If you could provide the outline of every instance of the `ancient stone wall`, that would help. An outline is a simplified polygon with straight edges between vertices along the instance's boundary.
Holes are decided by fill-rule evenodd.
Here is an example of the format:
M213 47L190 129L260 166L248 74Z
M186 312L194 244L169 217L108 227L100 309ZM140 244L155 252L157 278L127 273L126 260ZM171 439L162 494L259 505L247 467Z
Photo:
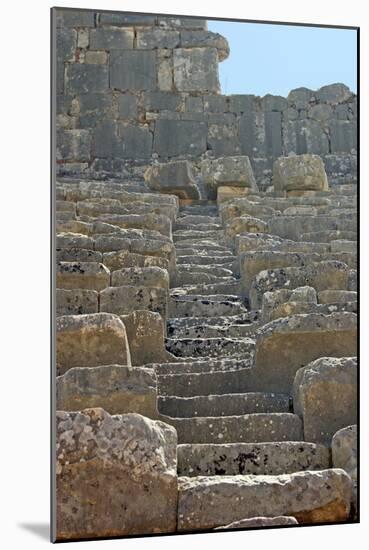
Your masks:
M301 88L291 91L288 96L221 95L217 65L230 54L226 38L207 30L207 21L200 19L147 16L81 11L57 10L56 25L57 61L57 157L59 175L83 178L120 177L128 172L142 174L143 169L155 159L163 160L188 158L196 164L203 156L249 155L259 187L270 184L273 160L282 155L312 153L322 155L330 183L345 183L356 179L356 125L357 109L356 96L343 84L326 85L317 91Z

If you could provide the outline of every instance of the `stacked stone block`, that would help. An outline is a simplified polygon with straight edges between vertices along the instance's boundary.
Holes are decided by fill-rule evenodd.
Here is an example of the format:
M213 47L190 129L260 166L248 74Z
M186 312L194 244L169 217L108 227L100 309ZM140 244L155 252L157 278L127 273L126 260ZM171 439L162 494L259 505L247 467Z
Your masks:
M335 183L345 183L356 179L356 138L357 98L345 85L337 83L314 90L303 88L292 90L286 98L279 96L221 95L218 74L218 64L228 56L229 48L225 38L207 30L207 21L191 18L176 18L126 14L109 15L103 12L71 11L58 9L56 13L55 37L57 50L57 158L59 174L86 178L106 176L118 177L127 171L135 173L143 166L148 167L156 158L162 161L188 158L195 162L205 154L216 158L241 154L249 157L259 184L265 186L270 184L273 163L276 158L293 154L316 154L322 156L329 179Z

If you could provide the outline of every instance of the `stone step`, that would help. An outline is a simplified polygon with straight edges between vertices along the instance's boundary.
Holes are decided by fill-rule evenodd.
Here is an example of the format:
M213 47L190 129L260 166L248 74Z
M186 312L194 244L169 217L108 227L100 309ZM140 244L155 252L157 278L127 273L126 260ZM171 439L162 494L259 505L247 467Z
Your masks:
M232 271L222 266L218 266L195 264L180 264L177 268L177 274L181 275L185 273L190 274L197 273L204 273L219 277L232 277Z
M302 420L296 415L291 413L257 413L233 416L209 417L175 418L164 415L161 415L161 420L175 427L177 431L178 443L236 443L240 442L251 443L278 441L298 441L303 440Z
M165 396L159 396L158 401L158 409L160 413L168 416L181 418L202 417L214 417L240 415L255 413L264 413L291 412L291 405L289 395L257 392L251 393L227 394L189 397Z
M186 295L198 295L221 294L230 295L228 294L239 295L240 293L240 283L238 279L233 280L228 282L220 282L207 284L187 285L181 288Z
M200 248L193 246L187 247L178 247L179 243L176 243L176 250L178 255L185 256L194 256L199 255L206 256L206 255L223 257L228 256L234 256L233 252L230 249L223 247L207 249L209 248Z
M177 233L184 231L195 231L210 232L216 231L223 230L223 226L221 224L211 223L205 223L203 224L199 223L195 223L191 224L191 223L182 222L177 219L177 220L173 228L173 237L175 237Z
M166 338L166 349L175 356L180 357L208 357L229 356L253 354L255 347L255 341L250 338L215 338L188 338L178 339Z
M252 361L238 357L228 359L245 361L245 368L241 368L228 370L207 370L204 368L203 372L192 372L176 374L171 374L157 375L158 395L185 397L192 397L202 395L238 393L247 393L253 390L253 384L256 370L251 367ZM194 363L189 363L189 369L194 368Z
M348 474L341 469L328 469L314 471L310 470L277 476L255 476L251 475L178 477L178 519L177 528L178 532L211 529L237 521L260 516L272 517L281 516L294 516L300 524L345 522L349 518L352 489L352 482Z
M186 264L189 265L221 265L226 264L226 268L233 265L233 262L237 261L237 257L233 256L225 256L208 254L206 255L194 254L196 255L181 255L177 250L177 256L176 260L178 265Z
M194 360L186 360L169 363L158 363L147 365L145 365L151 368L154 368L158 376L163 376L172 374L177 375L206 374L220 372L231 372L239 370L250 369L252 365L252 359L249 357L245 358L236 356L237 357L225 358L198 358Z
M185 239L185 240L177 242L175 246L178 251L184 248L188 248L189 247L194 248L198 250L202 249L212 251L210 250L223 251L230 251L230 248L226 245L218 242L211 239Z
M202 231L198 230L177 230L173 235L173 241L175 242L182 241L186 241L190 239L195 239L212 240L219 241L224 239L224 232L221 228L217 230L206 230Z
M198 324L189 326L182 325L170 325L168 336L172 338L238 338L253 337L253 336L260 325L258 322L252 323L248 323L243 325L231 324L222 326L214 325L208 325L206 318L198 318Z
M288 474L300 471L326 469L330 467L330 453L328 448L322 445L300 441L286 441L282 442L263 442L259 444L249 443L209 444L182 444L177 446L178 468L178 476L184 476L243 475L273 475Z
M198 224L220 224L221 222L219 216L204 215L183 213L180 210L180 214L177 218L177 223Z
M234 315L246 313L246 308L243 301L236 296L221 295L215 296L217 295L194 295L179 296L171 295L169 306L169 317L208 317Z

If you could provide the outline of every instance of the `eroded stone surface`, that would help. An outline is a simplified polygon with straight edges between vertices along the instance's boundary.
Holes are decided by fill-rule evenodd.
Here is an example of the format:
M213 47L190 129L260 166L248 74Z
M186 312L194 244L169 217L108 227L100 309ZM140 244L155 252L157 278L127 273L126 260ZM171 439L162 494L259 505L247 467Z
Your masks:
M130 365L131 361L125 327L118 316L107 313L97 313L88 315L67 315L58 317L56 321L56 355L57 373L62 374L74 367L90 367L113 364Z
M176 435L174 429L159 421L153 421L137 414L111 416L100 407L77 412L57 412L56 438L57 474L57 538L61 540L77 538L90 538L155 533L173 532L176 528L177 481L176 468Z
M297 371L293 386L293 399L295 412L303 418L304 424L304 440L330 445L332 438L336 431L346 426L357 423L357 359L347 354L343 357L327 356L323 349L319 358Z
M352 482L348 475L341 469L313 471L276 476L219 476L190 478L186 477L179 478L178 531L207 529L260 515L264 516L293 515L299 523L339 522L347 520L350 508ZM232 499L232 507L226 504Z
M110 414L138 413L151 418L158 418L156 402L157 398L155 373L152 369L131 367L119 365L108 365L96 367L79 367L68 370L64 375L57 377L56 383L57 403L57 410L78 411L87 408L101 407Z

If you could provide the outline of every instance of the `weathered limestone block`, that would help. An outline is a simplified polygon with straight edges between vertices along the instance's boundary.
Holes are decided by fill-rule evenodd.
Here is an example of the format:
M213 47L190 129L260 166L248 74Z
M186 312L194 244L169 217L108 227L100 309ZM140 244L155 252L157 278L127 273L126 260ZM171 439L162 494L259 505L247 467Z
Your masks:
M82 248L72 247L74 248L56 248L56 258L57 262L61 261L68 262L93 262L102 263L102 253L98 251L90 250Z
M124 50L133 48L134 33L133 29L107 28L98 28L90 31L90 50Z
M318 299L319 303L323 304L340 303L344 303L357 301L357 291L339 290L325 290L318 293Z
M340 120L336 120L334 119L329 122L330 127L331 137L331 149L332 153L349 152L355 152L357 149L357 125L356 121Z
M207 124L204 122L185 120L172 120L160 119L155 122L155 127L153 147L153 151L157 153L162 158L167 158L185 155L189 155L194 158L206 152L207 146Z
M277 319L265 325L257 330L256 337L255 367L258 371L258 379L261 391L290 392L292 387L297 369L322 356L339 357L355 356L357 351L357 317L354 313L342 312L329 315L315 314L299 314Z
M55 8L55 12L56 24L57 28L66 27L94 27L95 23L94 17L95 15L92 10L70 10L62 8Z
M168 291L169 289L169 276L167 271L159 267L151 266L153 267L132 267L120 269L112 272L111 279L111 287L120 286L137 286L146 287L161 288Z
M355 424L357 420L357 361L355 356L356 348L350 344L345 355L343 344L339 354L335 355L332 349L328 356L326 350L322 347L319 358L297 371L293 386L293 399L295 412L303 418L304 426L304 440L324 444L330 447L332 438L336 431L351 424ZM344 336L340 331L337 336L340 340Z
M223 224L226 223L236 217L240 217L245 215L257 217L273 217L276 213L274 209L264 204L261 204L252 200L248 198L237 198L220 207L220 216L222 220Z
M147 125L128 124L125 122L119 125L119 131L121 139L121 144L118 155L122 158L148 159L150 159L152 152L153 137L152 133Z
M210 31L188 30L182 30L180 36L180 44L182 48L188 48L207 47L216 48L218 51L218 57L219 61L223 61L225 59L229 56L229 46L227 41L222 35Z
M244 188L236 186L222 185L217 187L217 200L218 206L228 201L232 200L236 198L243 198L247 196L250 192L249 188Z
M119 286L117 287L109 287L100 292L100 311L105 312L114 313L120 315L129 314L136 310L147 310L159 313L165 320L167 312L167 291L161 288L157 288L140 286Z
M91 136L89 131L85 129L58 129L56 143L56 156L57 160L62 160L69 161L73 160L86 161L90 160L91 152Z
M110 88L126 91L154 90L156 87L156 53L153 51L139 50L113 50L110 54Z
M320 122L316 121L316 120L304 118L303 120L288 120L282 124L283 142L283 151L285 155L295 154L299 155L304 154L312 154L325 155L329 153L329 141L327 131Z
M318 212L317 208L316 208L312 206L293 206L287 208L283 211L283 215L286 216L317 216Z
M136 38L137 42L136 49L146 49L151 50L161 48L171 49L175 48L179 45L180 41L180 36L179 31L156 28L146 29L138 30Z
M105 51L91 51L87 50L85 54L85 63L90 64L106 64L108 61L108 53Z
M129 214L125 215L113 214L105 214L99 217L101 221L114 225L123 229L145 229L157 231L163 235L170 237L172 228L171 221L167 216L147 213L148 214Z
M345 471L338 469L318 471L302 472L277 476L217 476L207 477L201 476L193 478L184 477L179 479L178 512L178 531L208 529L241 520L258 516L274 517L280 515L293 515L299 523L308 523L335 522L348 520L352 483Z
M131 365L130 355L126 333L124 325L118 316L105 313L59 316L56 321L56 354L57 374L61 375L73 367L92 367L112 364Z
M56 280L57 288L72 289L79 289L100 290L109 286L110 284L110 271L103 264L94 262L67 262L61 261L57 263Z
M315 289L308 286L298 287L293 290L283 288L272 292L268 291L264 293L262 297L261 314L261 319L264 324L272 320L272 316L274 312L280 305L285 304L290 301L295 302L317 303L317 295Z
M315 94L317 99L322 102L326 102L332 104L336 104L344 102L351 98L353 94L350 90L345 84L339 83L335 83L333 84L327 85L320 88Z
M173 52L174 84L177 90L183 92L190 92L195 91L220 93L220 87L218 73L218 52L216 48L212 47L204 48L177 48Z
M174 276L176 269L176 251L173 242L164 242L160 240L148 239L132 239L130 242L130 248L131 252L136 253L147 256L165 258L169 263L169 272L171 277Z
M265 249L273 249L279 244L283 242L283 239L280 237L266 233L243 233L240 235L236 235L235 240L235 246L237 254L254 250Z
M279 442L212 444L182 444L178 446L177 454L178 460L178 475L191 477L199 475L273 475L290 474L298 471L309 470L321 470L330 467L330 452L325 446L301 441L277 441Z
M354 515L356 515L357 507L357 425L352 425L338 430L334 435L332 441L332 462L334 468L341 468L349 474L352 480L353 484L352 502Z
M200 199L200 194L192 171L191 164L187 161L173 161L166 163L154 164L148 168L144 175L145 179L151 189L164 193L174 194L180 198L189 199Z
M249 294L250 304L253 309L259 309L262 301L263 294L268 291L272 291L282 288L293 289L305 285L313 287L317 292L330 289L335 290L347 289L350 271L345 263L332 260L308 264L303 267L295 267L279 268L260 272L254 279L251 286Z
M165 336L165 327L163 319L159 313L146 310L138 310L121 317L126 329L131 356L132 365L138 366L159 363L174 362L175 358L171 354L166 351L164 338Z
M109 268L111 272L124 268L145 267L149 267L156 266L166 270L169 270L169 263L167 259L153 256L147 256L140 254L132 253L127 250L117 250L119 251L108 252L103 254L102 259L103 263Z
M265 251L253 251L242 253L239 258L240 264L240 268L241 286L244 293L248 293L251 287L254 277L263 270L268 270L276 268L289 267L301 267L307 264L307 258L310 261L319 261L319 254L311 254L307 255L303 253L286 252L263 250Z
M241 235L244 233L252 233L256 234L263 233L268 231L268 224L264 221L258 218L253 217L251 216L246 215L232 219L226 226L225 229L225 235L232 243L236 236Z
M109 76L108 67L105 65L94 65L79 63L71 63L66 66L65 89L67 94L71 95L89 93L106 93L109 89Z
M63 248L76 248L94 250L94 239L83 234L79 233L69 232L59 233L56 237L56 249Z
M357 253L358 251L358 244L357 240L344 240L336 239L338 240L334 240L330 241L330 244L331 252L348 252Z
M99 21L100 25L105 26L123 27L144 26L152 26L156 24L156 17L154 16L142 14L127 14L122 12L118 13L108 12L104 12L99 14Z
M252 191L257 193L258 191L250 161L247 156L236 156L232 157L223 157L215 159L206 159L201 162L201 171L207 191L209 199L213 200L217 198L217 187L226 185L235 186L244 188L248 188Z
M280 516L272 517L258 516L233 522L230 524L225 526L217 527L216 530L243 529L249 529L257 527L284 526L287 525L298 525L298 522L295 517L291 516Z
M341 468L343 469L352 476L352 472L356 470L357 466L357 424L342 428L335 433L332 440L332 460L334 467Z
M328 190L328 182L324 167L323 161L319 156L315 155L304 154L287 157L281 157L274 162L273 167L273 183L275 192L282 196L286 195L290 191L298 190L305 191L313 190L324 191Z
M100 407L77 412L57 412L57 438L57 521L57 540L174 532L176 528L177 498L176 450L177 437L173 428L159 421L154 421L137 414L131 414L111 416Z
M98 313L98 292L94 290L75 289L71 290L61 289L56 288L56 315L70 315L83 314Z
M138 368L115 365L93 367L78 367L69 370L63 375L56 378L56 404L57 410L70 411L78 411L88 408L101 407L110 414L138 413L153 419L158 418L157 407L156 375L154 370L149 368Z

